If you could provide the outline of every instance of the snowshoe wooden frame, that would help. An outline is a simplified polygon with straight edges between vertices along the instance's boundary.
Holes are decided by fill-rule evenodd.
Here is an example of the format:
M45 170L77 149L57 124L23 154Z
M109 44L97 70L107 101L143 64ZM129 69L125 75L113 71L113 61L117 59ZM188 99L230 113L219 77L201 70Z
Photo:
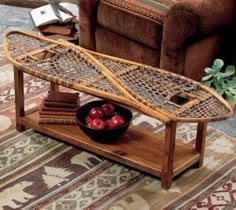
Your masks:
M4 35L4 49L6 57L14 66L16 114L16 129L22 131L29 127L62 140L68 142L95 153L154 175L161 177L161 184L164 189L170 188L173 177L180 173L190 166L202 166L204 155L204 148L208 121L225 119L232 115L232 109L226 101L212 90L205 86L188 78L149 66L90 51L62 40L55 41L29 33L17 31L12 31ZM115 144L104 144L94 141L82 132L77 125L51 125L38 123L38 111L30 113L25 113L23 88L24 84L23 76L24 72L50 82L52 90L58 91L60 85L96 96L118 103L126 105L165 123L165 136L132 126L128 130ZM177 122L193 122L198 124L197 129L196 142L194 147L176 140L176 132Z

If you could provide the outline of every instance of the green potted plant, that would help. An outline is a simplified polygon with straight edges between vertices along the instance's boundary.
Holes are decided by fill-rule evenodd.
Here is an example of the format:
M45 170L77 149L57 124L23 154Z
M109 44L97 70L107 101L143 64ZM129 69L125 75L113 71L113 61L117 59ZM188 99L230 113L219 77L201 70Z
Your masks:
M230 106L234 106L236 101L236 81L235 70L235 66L231 65L229 65L224 68L224 64L223 60L219 59L216 59L213 64L212 67L208 67L204 69L204 70L206 74L202 79L203 84L213 89L227 101L232 105Z

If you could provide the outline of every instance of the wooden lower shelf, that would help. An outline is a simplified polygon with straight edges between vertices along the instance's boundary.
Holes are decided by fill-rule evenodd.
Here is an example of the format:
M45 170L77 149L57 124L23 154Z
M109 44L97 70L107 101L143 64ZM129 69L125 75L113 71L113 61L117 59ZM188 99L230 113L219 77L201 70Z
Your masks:
M75 145L92 152L114 160L126 165L130 166L151 174L161 177L163 155L163 136L143 129L139 127L130 126L126 133L118 139L117 143L111 144L107 144L96 142L89 137L76 125L65 125L43 124L38 124L38 111L19 118L19 123L27 127L33 128L38 131ZM184 144L178 141L177 141L175 146L174 163L173 177L200 160L200 155L196 153L191 145Z

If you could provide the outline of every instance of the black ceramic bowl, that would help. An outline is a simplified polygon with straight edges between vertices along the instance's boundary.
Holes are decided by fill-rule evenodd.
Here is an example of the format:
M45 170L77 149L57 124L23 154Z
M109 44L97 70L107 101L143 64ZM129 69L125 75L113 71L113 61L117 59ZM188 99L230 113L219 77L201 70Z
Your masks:
M112 143L117 140L117 138L123 134L128 128L132 120L132 112L128 109L118 105L114 104L113 104L115 108L115 112L119 113L121 115L125 122L124 124L115 128L94 129L87 126L85 122L85 119L91 109L95 107L101 107L104 103L110 103L104 100L99 100L97 101L93 101L83 105L79 108L76 115L77 117L78 124L83 131L93 139L104 143Z

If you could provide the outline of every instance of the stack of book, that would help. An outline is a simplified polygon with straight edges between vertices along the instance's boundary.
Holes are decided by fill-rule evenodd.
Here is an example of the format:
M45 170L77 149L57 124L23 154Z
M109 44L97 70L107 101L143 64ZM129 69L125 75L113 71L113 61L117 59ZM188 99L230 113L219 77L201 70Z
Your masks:
M80 104L79 95L78 93L57 92L51 91L50 91L47 96L42 101L39 111L39 123L42 124L77 124L76 116L77 108L78 110Z
M63 2L64 3L60 3L50 4L34 9L30 12L30 15L35 26L35 30L37 30L39 34L46 36L49 38L56 39L61 38L65 39L69 41L78 40L79 30L78 20L79 12L78 6L76 4Z

